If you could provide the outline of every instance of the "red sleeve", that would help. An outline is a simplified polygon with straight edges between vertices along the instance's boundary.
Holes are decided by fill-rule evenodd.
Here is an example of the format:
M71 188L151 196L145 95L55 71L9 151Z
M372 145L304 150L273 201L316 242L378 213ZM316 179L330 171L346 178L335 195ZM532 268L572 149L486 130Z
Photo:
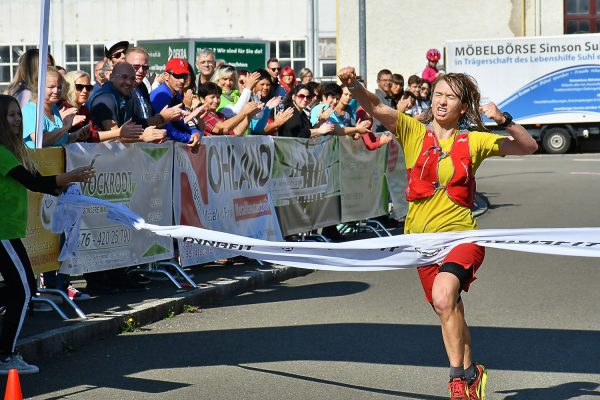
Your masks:
M375 136L372 132L373 131L367 131L366 133L362 134L361 133L361 137L365 146L369 151L373 151L377 149L383 145L380 142L380 138Z

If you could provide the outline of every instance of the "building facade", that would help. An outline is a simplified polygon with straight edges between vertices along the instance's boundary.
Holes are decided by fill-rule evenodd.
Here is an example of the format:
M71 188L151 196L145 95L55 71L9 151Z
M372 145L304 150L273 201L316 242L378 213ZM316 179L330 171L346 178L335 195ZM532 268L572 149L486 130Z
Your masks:
M282 66L291 65L297 71L306 66L312 69L316 77L336 75L336 39L335 0L299 0L283 3L264 0L128 0L51 0L51 6L48 42L56 63L70 70L80 69L92 73L94 62L102 59L104 42L116 39L128 40L132 43L142 40L186 39L190 38L239 39L256 39L270 41L270 55L280 59ZM3 17L0 21L0 86L6 86L12 78L20 56L27 48L36 47L39 40L40 0L2 0Z

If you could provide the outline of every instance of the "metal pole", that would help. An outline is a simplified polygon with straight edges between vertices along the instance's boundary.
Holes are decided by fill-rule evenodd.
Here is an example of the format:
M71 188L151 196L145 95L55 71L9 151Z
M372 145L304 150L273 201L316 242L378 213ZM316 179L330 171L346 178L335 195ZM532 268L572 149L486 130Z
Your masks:
M46 87L46 79L48 48L48 38L50 6L50 0L40 0L40 17L39 40L38 82L38 87L37 116L35 140L35 148L42 148L44 117L44 102Z
M306 66L313 71L314 76L318 76L315 66L314 53L314 46L316 45L314 42L314 33L315 28L314 23L314 0L308 0L307 3L308 25L308 29L306 55Z
M366 80L367 71L366 48L366 21L365 0L359 0L359 72L362 78Z

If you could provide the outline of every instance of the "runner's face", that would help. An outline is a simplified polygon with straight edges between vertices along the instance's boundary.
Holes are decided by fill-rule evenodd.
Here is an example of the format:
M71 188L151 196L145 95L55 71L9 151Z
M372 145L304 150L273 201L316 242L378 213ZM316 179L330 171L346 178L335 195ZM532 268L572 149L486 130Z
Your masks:
M7 122L12 134L16 136L21 137L22 115L20 110L17 104L14 101L9 104L7 112Z
M431 109L435 120L442 125L447 126L456 124L461 117L466 112L468 105L462 103L459 97L452 89L446 81L442 80L437 83L433 92Z

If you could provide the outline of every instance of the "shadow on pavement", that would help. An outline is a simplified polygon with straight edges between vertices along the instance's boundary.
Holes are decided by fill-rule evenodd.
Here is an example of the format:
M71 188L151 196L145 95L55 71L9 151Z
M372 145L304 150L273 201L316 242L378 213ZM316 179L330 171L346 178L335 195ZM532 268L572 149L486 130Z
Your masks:
M372 388L365 386L355 385L338 382L295 374L273 370L240 365L239 366L240 368L251 371L264 373L312 382L320 384L332 385L338 387L364 391L392 396L397 396L406 399L440 400L447 400L447 397L443 397L431 395L427 395L376 388Z
M316 298L341 297L356 294L366 290L371 286L365 282L348 281L331 282L312 284L308 284L300 286L290 286L283 283L272 284L267 288L245 292L237 297L224 300L220 302L212 302L209 307L221 307L231 305L245 305L269 303L273 303ZM275 297L274 292L277 292Z
M600 384L589 382L571 382L546 388L539 388L517 389L497 392L495 393L510 394L503 400L567 400L577 398L581 396L587 396L600 397L600 391L595 390L600 387Z
M68 355L59 360L56 366L52 359L40 363L41 374L21 377L22 386L28 387L28 397L83 386L119 388L123 390L151 393L166 392L186 385L181 383L136 378L130 376L143 371L219 365L235 366L262 363L303 360L432 367L448 367L438 325L421 325L357 323L325 324L203 331L184 333L137 333L118 336L84 349L87 358L78 357L77 368L68 363ZM492 370L600 374L600 346L600 332L575 330L481 327L472 327L471 331L475 341L474 348L479 360ZM575 388L564 387L564 393L575 392ZM528 393L516 399L532 399ZM544 399L559 399L564 398L554 395ZM67 375L61 368L70 367ZM96 375L89 373L93 371L103 371Z

